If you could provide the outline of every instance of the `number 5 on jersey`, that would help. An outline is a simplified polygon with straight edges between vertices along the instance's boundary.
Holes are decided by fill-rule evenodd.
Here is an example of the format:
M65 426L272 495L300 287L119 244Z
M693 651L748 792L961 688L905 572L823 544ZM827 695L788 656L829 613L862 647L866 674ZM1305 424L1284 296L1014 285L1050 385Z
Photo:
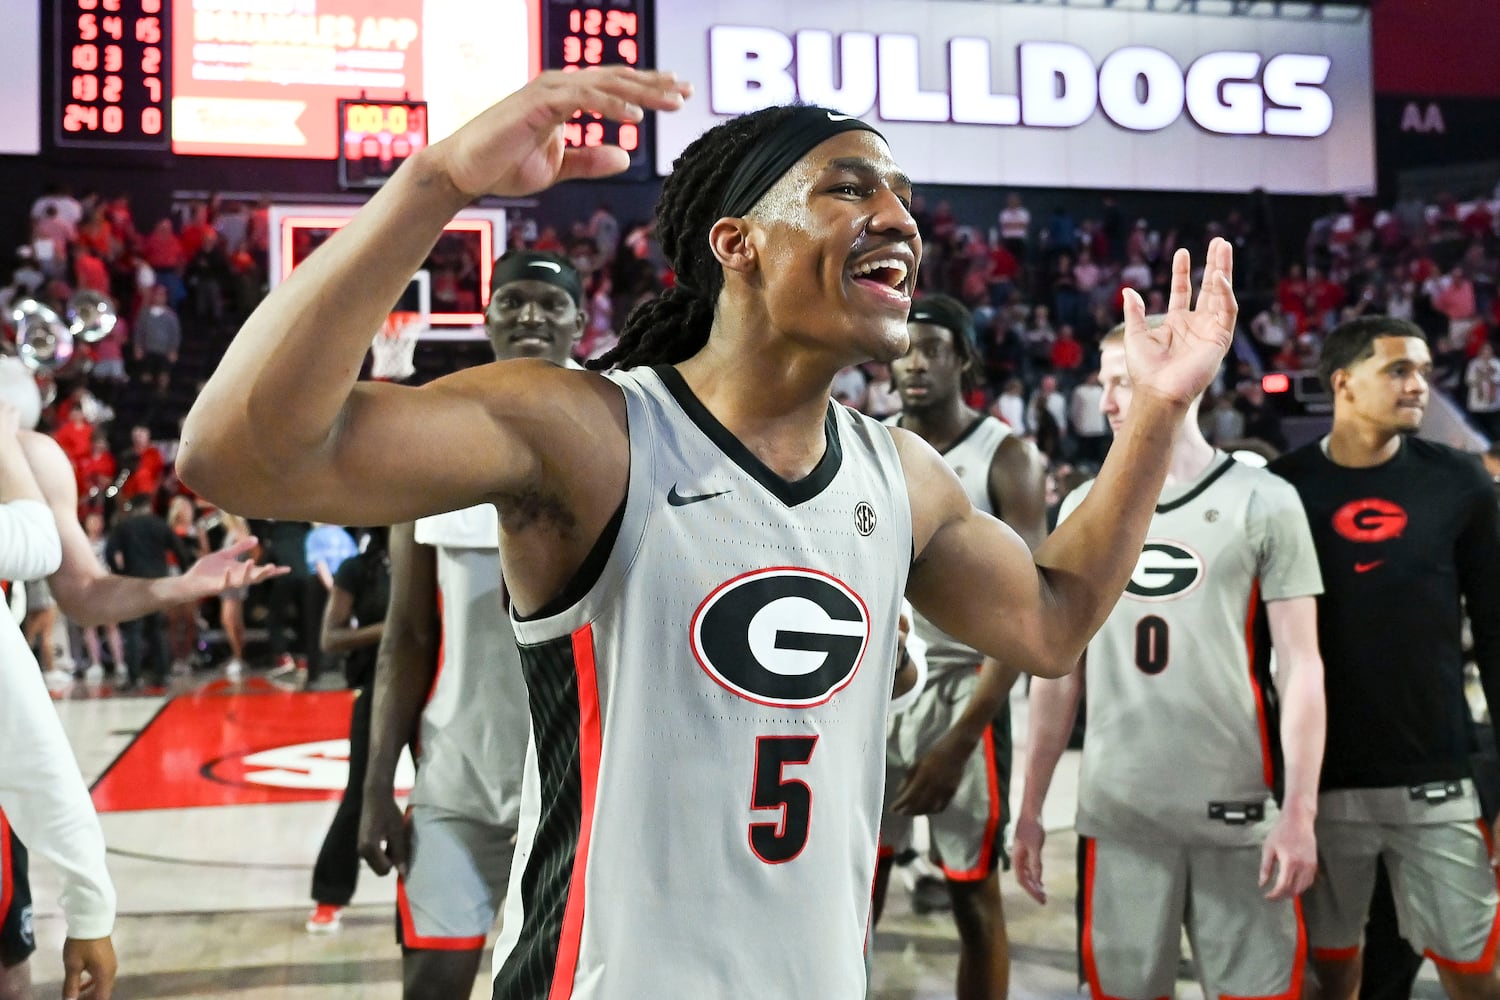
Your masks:
M807 783L785 774L786 767L806 765L814 752L818 736L761 736L756 739L755 770L752 791L751 811L774 810L779 813L776 822L754 822L749 825L749 841L752 851L766 864L781 864L795 859L805 847L809 834L813 793Z

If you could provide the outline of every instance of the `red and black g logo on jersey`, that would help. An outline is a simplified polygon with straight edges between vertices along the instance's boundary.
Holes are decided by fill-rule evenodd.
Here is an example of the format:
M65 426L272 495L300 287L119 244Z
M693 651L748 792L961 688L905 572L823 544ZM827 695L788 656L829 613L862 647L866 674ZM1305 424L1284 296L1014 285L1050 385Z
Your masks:
M691 622L691 646L700 665L717 683L743 698L762 704L789 707L808 707L821 704L852 681L870 641L870 619L867 607L856 593L836 577L814 570L790 566L746 573L716 588L698 607Z
M1336 532L1344 538L1357 543L1372 543L1386 541L1400 537L1408 523L1408 513L1398 504L1379 498L1364 498L1347 503L1333 515L1332 524Z
M1148 601L1165 601L1175 599L1195 589L1205 575L1205 566L1202 557L1188 547L1173 541L1150 539L1144 546L1126 588L1127 593L1138 599Z

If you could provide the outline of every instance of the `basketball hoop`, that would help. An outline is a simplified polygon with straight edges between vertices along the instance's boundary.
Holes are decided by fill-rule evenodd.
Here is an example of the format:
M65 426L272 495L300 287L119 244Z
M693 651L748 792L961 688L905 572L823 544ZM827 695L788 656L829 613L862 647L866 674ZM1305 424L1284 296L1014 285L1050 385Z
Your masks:
M371 378L384 381L402 381L415 373L413 358L415 347L426 327L419 312L398 311L390 313L372 342Z

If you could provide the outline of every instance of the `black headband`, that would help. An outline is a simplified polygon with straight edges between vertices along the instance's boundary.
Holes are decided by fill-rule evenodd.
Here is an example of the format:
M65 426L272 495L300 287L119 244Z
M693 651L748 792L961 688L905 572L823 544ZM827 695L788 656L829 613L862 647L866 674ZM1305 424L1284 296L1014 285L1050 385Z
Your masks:
M521 280L533 280L556 286L569 294L576 306L583 307L583 287L581 277L571 260L548 252L524 250L509 252L495 262L490 284L490 289L492 293L505 284Z
M909 310L908 322L930 323L948 329L956 338L964 337L972 343L976 340L972 317L968 309L956 300L945 295L933 295L915 300Z
M828 139L847 131L864 130L884 138L878 130L855 117L843 115L822 107L801 106L791 109L793 113L776 130L759 142L739 164L730 178L720 202L718 217L741 217L748 213L775 183L806 154Z

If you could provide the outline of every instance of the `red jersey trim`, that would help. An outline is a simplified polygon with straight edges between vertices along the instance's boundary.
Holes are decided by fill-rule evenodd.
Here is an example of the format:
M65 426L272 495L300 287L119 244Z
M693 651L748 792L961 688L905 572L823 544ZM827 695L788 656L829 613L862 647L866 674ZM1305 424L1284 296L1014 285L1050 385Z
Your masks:
M942 870L948 880L960 882L976 882L987 878L991 870L997 836L1003 812L997 766L994 750L994 733L993 724L989 724L983 731L980 749L984 756L989 804L978 860L974 867L966 870L954 870L942 864Z
M602 744L602 729L592 626L587 624L572 634L572 647L577 680L577 693L580 716L579 740L581 811L579 835L559 942L556 967L548 1000L565 1000L572 996L585 914L584 910L590 840L596 800Z
M4 812L0 810L0 923L4 922L8 915L12 901L15 877L12 868L10 826Z

